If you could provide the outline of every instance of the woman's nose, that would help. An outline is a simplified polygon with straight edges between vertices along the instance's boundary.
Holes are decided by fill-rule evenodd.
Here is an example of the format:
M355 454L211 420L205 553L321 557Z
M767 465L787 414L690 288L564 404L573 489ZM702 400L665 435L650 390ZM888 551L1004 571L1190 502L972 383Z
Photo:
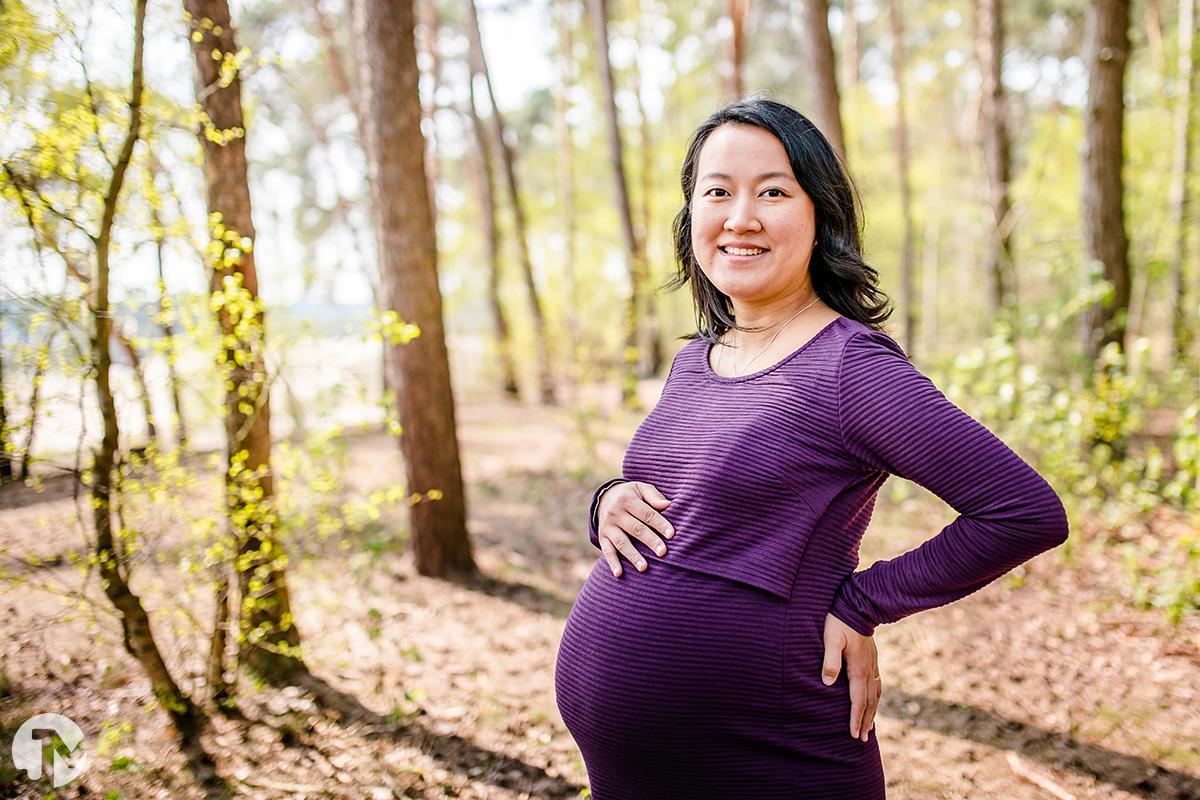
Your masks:
M756 231L761 230L761 224L758 220L754 205L752 200L735 201L723 227L731 232L750 231Z

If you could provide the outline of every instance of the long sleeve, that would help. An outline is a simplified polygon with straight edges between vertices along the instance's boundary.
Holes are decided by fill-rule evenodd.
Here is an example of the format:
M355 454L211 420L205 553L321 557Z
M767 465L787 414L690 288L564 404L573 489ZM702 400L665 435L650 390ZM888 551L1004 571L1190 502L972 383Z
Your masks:
M863 635L872 635L875 626L954 601L981 588L1023 562L1066 541L1069 526L1059 497L1042 477L991 432L948 400L936 386L910 363L900 347L886 334L870 330L856 334L845 344L837 382L838 422L844 447L869 470L879 470L911 480L945 501L960 515L935 536L910 551L851 574L839 587L830 612Z
M598 505L603 494L610 488L619 483L625 482L624 477L618 477L607 480L597 488L593 494L589 509L589 538L593 546L599 549L598 530Z

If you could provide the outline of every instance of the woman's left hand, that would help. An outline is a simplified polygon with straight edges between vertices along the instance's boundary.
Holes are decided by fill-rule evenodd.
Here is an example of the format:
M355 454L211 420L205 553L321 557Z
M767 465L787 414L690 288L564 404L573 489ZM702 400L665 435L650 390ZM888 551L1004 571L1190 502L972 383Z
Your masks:
M850 734L866 743L872 727L882 691L879 675L877 652L873 637L862 635L830 613L825 618L824 639L825 646L822 678L825 685L832 685L840 671L844 653L851 697Z

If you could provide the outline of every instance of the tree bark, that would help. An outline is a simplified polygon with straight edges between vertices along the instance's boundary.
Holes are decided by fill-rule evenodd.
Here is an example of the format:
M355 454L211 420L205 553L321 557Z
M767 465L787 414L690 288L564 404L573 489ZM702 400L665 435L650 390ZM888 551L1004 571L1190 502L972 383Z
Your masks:
M225 513L238 540L238 578L240 594L239 645L242 662L254 673L271 682L283 682L306 668L299 649L302 640L294 623L286 577L287 559L278 537L272 472L268 381L265 360L265 315L259 292L253 245L255 238L245 152L245 127L238 72L212 56L231 57L238 51L227 0L184 0L194 58L197 99L208 121L199 132L204 158L204 173L210 222L210 291L221 300L216 316L226 344L219 360L226 371L225 423L226 433Z
M1094 361L1107 344L1112 343L1123 349L1130 301L1130 272L1123 202L1123 92L1125 71L1130 52L1128 0L1099 0L1089 5L1085 35L1085 58L1089 71L1089 85L1084 119L1085 133L1082 197L1085 255L1090 263L1099 262L1101 277L1111 285L1111 297L1093 305L1086 315L1085 352Z
M570 103L569 94L573 82L572 27L574 23L572 16L573 0L557 0L555 20L558 34L557 64L558 74L555 96L557 167L562 229L564 240L564 275L565 313L569 354L563 365L570 382L576 385L581 379L581 321L579 315L580 299L576 266L576 221L572 134L569 118Z
M501 247L494 188L493 161L486 129L477 112L474 80L468 80L467 116L470 120L474 134L474 164L471 170L474 176L482 213L484 239L488 263L488 295L501 374L502 389L507 397L516 398L520 395L513 358L511 335L500 295L500 255Z
M139 598L130 590L123 553L114 536L112 502L119 489L115 474L120 434L111 384L109 257L112 230L118 203L135 145L141 135L144 35L147 0L137 0L135 7L135 28L129 126L105 192L100 229L94 240L96 270L92 296L94 377L102 421L102 437L93 459L92 507L97 564L104 593L116 609L121 621L125 648L143 669L150 681L152 693L168 716L194 771L206 786L216 782L214 764L200 746L198 738L208 722L204 714L178 686L169 671L154 638L148 615Z
M889 0L890 22L893 42L892 53L892 69L897 92L897 114L894 132L894 144L898 167L903 234L901 263L902 297L904 308L904 334L905 348L910 359L914 359L917 342L914 242L912 214L912 195L909 174L910 159L908 142L905 81L906 62L903 21L900 6L900 0Z
M437 42L439 22L437 8L434 0L419 0L416 5L419 25L425 33L421 38L422 49L430 62L430 68L427 73L431 84L430 98L428 103L422 105L422 117L427 122L430 133L426 141L425 160L430 212L433 225L436 229L438 213L437 201L438 163L437 154L438 150L436 129L437 89L441 81L441 65Z
M1192 141L1194 110L1198 76L1197 61L1200 57L1200 37L1196 37L1197 15L1197 0L1180 0L1178 17L1179 45L1177 80L1174 161L1170 194L1170 212L1174 230L1174 242L1171 263L1172 285L1172 336L1174 357L1181 364L1186 360L1196 331L1191 327L1188 309L1194 308L1188 288L1195 279L1193 268L1189 268L1189 219L1190 200L1187 181L1193 167Z
M626 306L626 333L622 378L622 402L632 410L638 407L636 392L641 333L641 315L642 301L645 291L645 261L634 229L623 155L623 148L615 100L614 83L608 51L607 21L608 17L607 0L591 0L594 26L597 44L597 59L603 95L602 101L606 116L610 156L613 171L615 200L624 240L630 285L630 291Z
M355 28L365 115L369 174L382 278L389 309L421 331L409 344L389 347L392 377L404 431L400 438L409 490L420 498L412 507L412 542L417 570L424 575L464 576L475 571L466 524L466 501L461 472L452 389L437 272L437 248L427 193L405 191L413 185L425 186L424 153L414 33L413 1L359 0L355 5Z
M999 0L973 0L976 25L976 54L982 78L980 111L981 121L981 139L988 181L993 223L988 240L987 259L992 281L991 303L994 320L1008 320L1010 337L1015 338L1018 319L1016 273L1014 255L1012 206L1009 191L1011 180L1011 158L1007 116L1007 99L1002 80L1002 59L1004 51L1003 3Z
M147 427L147 444L157 442L157 434L150 393L141 359L133 343L125 333L118 329L115 333L116 338L130 359L131 367L139 392Z
M171 394L176 432L176 446L181 450L186 450L188 442L188 435L185 416L182 408L180 386L177 367L178 350L173 325L174 308L166 285L163 254L165 245L165 238L162 232L163 228L156 210L152 210L153 222L155 229L155 246L158 281L160 323L165 345L165 356L167 365L169 388Z
M812 77L812 95L814 99L814 122L830 142L841 159L846 163L846 154L843 128L840 112L840 104L835 57L831 36L828 25L828 5L826 0L805 0L800 5L804 35L803 45Z
M639 222L635 229L635 234L645 266L646 292L644 298L644 335L640 373L642 377L653 377L660 373L665 362L665 355L662 346L658 304L650 277L649 258L649 233L652 228L653 166L654 151L650 123L643 98L643 85L640 65L642 49L642 26L644 18L639 4L636 10L638 17L638 35L636 44L633 77L639 118L640 184L641 197Z
M516 171L516 155L505 137L506 127L495 97L483 47L475 2L468 0L468 19L467 30L473 52L473 68L484 80L492 113L492 133L496 151L499 155L514 216L514 233L520 257L521 268L533 322L541 403L549 405L557 403L551 364L549 333L536 284L528 244L526 217L519 189Z
M842 48L843 85L848 89L856 86L859 82L859 64L860 60L859 41L859 25L857 17L856 0L844 0L844 18Z
M728 100L732 101L742 97L744 90L743 76L744 62L744 26L750 0L727 0L727 8L732 28L732 33L729 45L730 54L728 80L726 92Z
M30 390L28 430L20 458L19 480L24 481L28 480L31 473L32 453L40 410L40 391L52 352L53 342L57 335L57 329L52 329L48 334L46 340L39 346Z
M3 366L4 357L2 341L0 343L0 484L11 481L14 477L13 462L9 452L11 446L12 436L7 423ZM3 312L0 310L0 335L3 331Z

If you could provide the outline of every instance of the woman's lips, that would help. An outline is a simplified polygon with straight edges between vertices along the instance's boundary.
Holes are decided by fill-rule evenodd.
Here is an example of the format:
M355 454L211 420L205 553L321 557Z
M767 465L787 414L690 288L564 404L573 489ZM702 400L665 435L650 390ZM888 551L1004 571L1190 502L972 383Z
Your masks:
M746 261L754 259L770 252L769 250L761 250L754 254L739 254L729 252L723 248L718 248L719 250L726 258L737 261Z

